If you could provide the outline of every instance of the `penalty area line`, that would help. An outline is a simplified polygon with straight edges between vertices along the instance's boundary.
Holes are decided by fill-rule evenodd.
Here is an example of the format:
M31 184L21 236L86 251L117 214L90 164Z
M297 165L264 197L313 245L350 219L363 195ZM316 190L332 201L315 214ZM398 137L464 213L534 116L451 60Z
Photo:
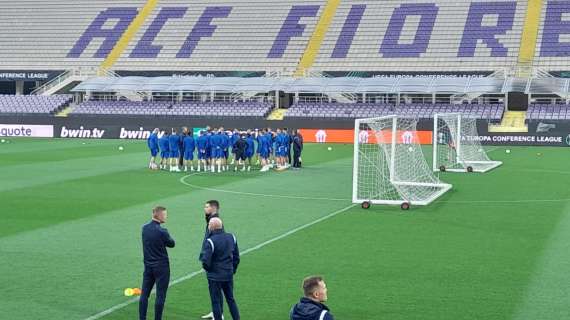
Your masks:
M260 249L266 246L312 226L342 213L356 206L356 204L352 204L348 206L328 214L315 220L290 230L278 236L265 241L247 249L241 252L242 256ZM138 297L126 301L109 308L89 317L83 320L96 320L128 306L139 301ZM174 280L169 283L169 287L173 286L184 281L191 279L204 272L203 270L202 270L192 272ZM154 291L150 294L154 294Z

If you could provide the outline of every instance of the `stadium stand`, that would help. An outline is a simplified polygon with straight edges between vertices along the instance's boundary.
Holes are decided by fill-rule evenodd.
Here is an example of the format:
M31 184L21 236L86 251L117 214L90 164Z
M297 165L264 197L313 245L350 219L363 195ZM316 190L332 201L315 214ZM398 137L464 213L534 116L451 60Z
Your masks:
M454 105L446 104L402 104L398 106L387 104L375 104L363 103L353 104L331 103L299 103L292 106L286 113L286 118L333 119L350 119L376 117L397 114L404 117L411 117L429 119L433 118L434 114L451 112L456 113L461 113L468 118L483 119L491 121L499 121L503 116L504 105L496 104L487 104L483 105L471 104Z
M489 71L516 66L520 52L530 52L534 61L533 65L548 70L564 70L570 52L562 37L569 32L563 18L570 9L569 1L542 1L542 7L528 7L528 1L504 1L482 2L466 0L454 1L435 0L418 2L396 0L386 1L366 1L346 0L329 8L324 0L291 1L228 0L201 0L190 3L182 0L164 0L144 11L147 2L143 0L62 1L21 0L3 3L0 13L3 35L0 39L0 59L5 70L67 70L74 67L111 67L115 70L144 71L154 70L171 71L238 71L295 70L304 55L315 55L315 62L310 67L317 71L401 71L426 72ZM537 36L523 38L526 11L537 18L527 24L536 24ZM325 13L332 18L330 25L324 25Z
M219 117L238 117L265 118L271 110L272 106L270 103L252 102L242 102L238 103L222 102L193 103L189 102L174 103L170 102L161 102L155 101L149 102L119 101L87 101L76 107L70 115L139 115L162 116L185 116L214 118Z
M0 95L0 113L5 114L53 114L55 113L67 105L73 100L71 95L36 96L35 95L27 96Z
M530 105L526 114L526 120L570 120L570 108L566 105L550 105L537 104L533 105Z

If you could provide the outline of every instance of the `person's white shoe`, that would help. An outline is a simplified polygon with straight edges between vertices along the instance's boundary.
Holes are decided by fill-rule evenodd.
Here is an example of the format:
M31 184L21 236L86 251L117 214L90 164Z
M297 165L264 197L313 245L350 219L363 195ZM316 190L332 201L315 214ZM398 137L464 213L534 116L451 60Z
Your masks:
M193 172L194 172L194 168L192 166L190 171Z
M187 172L188 170L188 168L186 166L184 169L184 172Z
M213 312L211 312L207 314L202 316L201 318L204 319L213 319L214 315L213 317Z

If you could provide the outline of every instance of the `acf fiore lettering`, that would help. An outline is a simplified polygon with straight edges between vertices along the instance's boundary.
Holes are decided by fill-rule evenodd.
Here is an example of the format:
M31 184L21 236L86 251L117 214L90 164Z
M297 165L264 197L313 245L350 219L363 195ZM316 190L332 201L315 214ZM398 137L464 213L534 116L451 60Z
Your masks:
M426 52L431 40L436 20L441 13L437 3L403 3L392 10L387 28L381 39L377 53L384 58L408 58L419 57ZM507 57L510 51L501 41L513 27L517 6L524 5L515 1L495 1L493 2L474 2L470 4L456 56L460 58L475 56L477 46L482 44L489 49L491 57ZM68 58L79 58L93 40L102 40L101 44L94 54L93 58L104 58L109 54L129 25L135 18L139 12L136 7L113 7L100 12L76 42L67 55ZM570 13L570 1L548 1L543 23L544 29L539 54L543 57L570 56L570 43L561 41L561 35L570 34L570 22L564 19L565 14ZM283 57L291 39L303 36L307 31L307 26L303 19L315 19L322 7L318 5L294 5L290 9L266 55L268 59L278 59ZM204 38L212 37L219 28L216 22L228 18L233 14L233 6L207 6L202 12L176 55L177 59L190 59L195 49ZM184 19L190 7L162 7L129 55L130 58L156 59L163 48L154 41L168 21L174 19ZM330 58L346 58L361 21L366 14L367 4L351 5ZM409 43L400 43L406 21L413 17L419 20L413 40ZM489 25L488 19L496 21Z

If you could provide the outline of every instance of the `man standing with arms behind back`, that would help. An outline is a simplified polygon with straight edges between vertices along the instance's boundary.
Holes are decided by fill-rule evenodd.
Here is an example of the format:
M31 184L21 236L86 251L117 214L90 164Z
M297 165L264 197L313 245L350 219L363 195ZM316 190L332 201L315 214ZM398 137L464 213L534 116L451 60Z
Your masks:
M167 211L165 207L157 206L152 210L152 220L143 226L142 231L142 239L144 262L144 271L143 276L142 291L139 303L139 320L146 320L148 301L152 288L156 282L155 320L161 320L166 298L166 293L168 288L170 276L169 259L166 247L174 248L175 242L171 237L166 229L162 228L161 224L165 223L167 219Z
M205 203L204 207L204 211L206 224L206 227L203 241L207 241L205 240L210 236L209 223L212 218L219 218L219 210L220 206L219 201L215 200L209 200ZM201 317L203 319L213 319L214 315L213 312L211 312ZM223 231L223 226L222 229Z
M236 238L233 234L223 232L223 225L221 219L216 217L210 219L209 226L210 234L208 238L204 241L200 255L200 260L207 275L210 296L214 320L222 320L223 295L225 297L233 320L240 320L239 310L233 294L233 277L237 270L240 260L239 250Z

